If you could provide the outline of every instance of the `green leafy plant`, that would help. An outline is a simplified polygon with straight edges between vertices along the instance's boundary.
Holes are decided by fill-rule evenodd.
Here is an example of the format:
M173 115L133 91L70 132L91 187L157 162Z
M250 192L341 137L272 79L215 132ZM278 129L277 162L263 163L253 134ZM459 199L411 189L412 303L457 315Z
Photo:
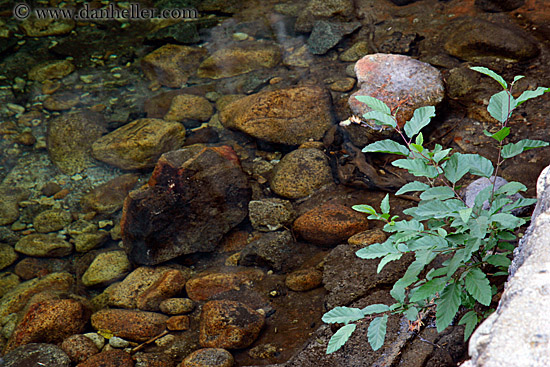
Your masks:
M488 159L476 154L453 153L436 143L434 150L425 149L421 129L427 125L435 114L435 107L429 106L416 109L411 120L401 127L397 124L396 116L384 102L369 96L355 97L370 107L371 111L364 114L364 118L392 128L401 136L404 145L389 139L375 142L366 146L362 152L376 152L396 154L405 157L391 162L394 166L408 170L412 174L425 180L407 183L397 191L396 195L421 191L419 204L402 212L413 219L400 221L398 216L391 216L388 194L382 201L379 212L369 205L356 205L352 209L369 214L369 219L385 221L384 230L390 234L386 241L368 246L357 251L356 256L365 259L381 258L377 271L381 271L387 263L400 259L406 253L414 253L415 259L409 266L403 277L396 282L389 293L396 301L393 305L375 304L363 308L337 307L324 314L322 320L326 323L345 324L329 340L327 353L332 353L344 345L356 328L355 322L369 316L368 341L374 351L384 344L388 315L401 313L417 326L427 310L435 308L435 324L439 333L450 325L462 305L467 311L457 323L465 325L465 340L467 340L479 322L491 312L488 307L496 290L489 276L506 275L510 263L509 254L514 250L515 230L526 223L525 219L514 216L511 211L536 203L536 199L511 199L511 195L527 189L522 183L510 182L498 188L493 184L503 161L530 149L547 146L548 142L526 139L515 143L503 144L511 131L507 125L513 110L526 101L548 92L550 87L524 91L517 99L512 96L513 85L524 76L516 76L510 86L501 76L484 67L472 67L471 69L489 76L498 82L504 89L490 98L487 112L502 125L496 133L483 132L496 141L498 152L496 166ZM458 191L458 183L467 173L487 178L492 183L478 193L473 206L468 207ZM445 258L440 267L432 267L428 272L423 271L440 254Z

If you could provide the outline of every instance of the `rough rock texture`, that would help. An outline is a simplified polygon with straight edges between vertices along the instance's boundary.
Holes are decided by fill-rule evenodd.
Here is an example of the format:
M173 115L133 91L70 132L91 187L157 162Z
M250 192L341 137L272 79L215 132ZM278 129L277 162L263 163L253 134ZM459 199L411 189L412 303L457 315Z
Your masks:
M185 136L185 128L180 123L174 122L170 122L159 119L155 119L145 118L136 120L127 124L108 134L103 136L95 141L92 146L93 156L99 160L123 169L140 169L153 167L162 153L180 148L183 144Z
M127 339L138 341L145 341L163 332L165 328L165 322L169 317L158 313L134 310L110 309L103 309L93 314L91 318L91 324L97 330L106 330L111 332L116 336Z
M311 35L307 42L311 52L317 55L322 55L329 51L332 47L336 46L342 37L355 31L361 25L359 22L345 23L322 21L323 20L315 22Z
M290 201L274 198L265 198L267 199L254 200L249 203L249 218L254 229L267 232L281 229L282 227L290 225L295 218L296 214Z
M112 350L106 350L100 353L94 355L89 358L85 361L77 365L77 367L95 367L99 366L106 367L134 367L134 362L131 355L121 350L114 349Z
M261 266L268 267L274 270L279 271L283 270L289 262L290 257L296 253L296 245L295 240L292 234L289 230L282 230L263 234L257 239L248 244L241 252L239 265L248 266Z
M206 367L210 366L225 367L232 367L234 363L234 359L232 355L227 350L219 348L203 348L195 351L186 357L178 367Z
M241 169L239 161L233 149L229 146L209 147L194 145L183 149L164 154L159 160L148 185L130 193L125 201L121 226L123 241L132 261L141 264L157 264L184 254L212 251L224 234L242 221L246 216L251 193L247 178Z
M50 344L36 343L32 343L20 347L3 356L3 361L0 357L0 363L2 363L2 367L12 367L35 366L46 366L67 367L71 366L71 362L68 356L58 347Z
M532 217L532 221L514 254L514 259L509 270L510 275L496 311L479 326L470 339L469 352L471 360L462 365L467 367L528 366L550 366L550 355L548 345L550 337L550 294L547 289L550 282L550 255L548 248L550 241L550 167L547 167L540 175L537 185L537 196L539 200Z
M80 202L82 207L85 211L94 211L103 214L111 214L121 209L125 198L130 190L135 186L138 181L138 175L129 173L117 177L99 186L95 187L82 197Z
M225 127L238 130L257 138L280 144L297 145L312 139L317 140L322 138L325 133L333 124L333 119L330 108L331 104L330 96L325 89L318 87L296 87L278 90L262 92L239 99L226 106L220 114L220 120Z
M348 21L354 10L354 2L351 0L310 0L301 11L297 19L295 26L295 31L307 33L311 31L316 20L335 20ZM302 4L300 4L300 8L302 8Z
M20 239L15 246L16 251L30 256L41 257L63 257L69 255L73 249L73 245L59 238L54 235L37 233L28 235Z
M264 272L258 269L242 268L231 267L231 268L219 272L210 271L198 274L197 276L190 279L186 284L186 290L189 298L195 301L204 301L223 293L253 285L254 283L262 280L264 276Z
M245 348L254 342L258 336L264 324L264 315L254 310L247 305L238 301L221 300L217 301L209 301L203 307L200 320L200 334L199 338L201 346L206 347L217 348L236 349Z
M98 254L85 272L82 277L82 283L86 286L92 286L110 283L123 277L131 269L131 265L125 252L123 251L111 251Z

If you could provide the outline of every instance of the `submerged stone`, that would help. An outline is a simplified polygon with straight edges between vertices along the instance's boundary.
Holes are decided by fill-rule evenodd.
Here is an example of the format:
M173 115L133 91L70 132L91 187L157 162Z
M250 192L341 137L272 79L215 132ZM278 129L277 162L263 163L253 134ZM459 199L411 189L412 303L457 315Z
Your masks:
M324 21L316 21L311 34L307 42L310 49L313 54L320 55L324 54L329 51L332 47L336 46L344 36L350 34L360 27L360 22L343 23Z
M157 264L184 254L213 251L225 233L241 222L249 214L247 209L251 193L250 187L246 177L241 168L237 155L230 146L206 147L199 145L194 145L183 149L163 154L159 160L148 185L131 192L125 201L121 223L122 237L131 260L139 264Z

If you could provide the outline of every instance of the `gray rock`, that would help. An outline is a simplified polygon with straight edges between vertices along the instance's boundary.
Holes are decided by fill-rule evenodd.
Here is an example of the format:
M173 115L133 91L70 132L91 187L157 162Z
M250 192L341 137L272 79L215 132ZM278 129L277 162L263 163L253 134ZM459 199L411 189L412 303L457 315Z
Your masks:
M481 177L468 185L461 194L461 195L465 201L465 204L469 207L473 207L477 196L481 191L492 184L491 180L485 177ZM496 179L493 175L492 179L494 180L495 190L499 188L508 183L508 181L501 177L497 176ZM509 198L514 201L515 201L524 197L521 194L517 193L513 195L508 197ZM525 211L525 208L519 208L512 211L512 214L517 215L521 215L521 213ZM487 210L490 208L488 199L483 203L482 210Z
M267 232L271 231L275 231L291 224L296 216L295 212L290 201L274 198L267 198L269 199L254 200L249 203L249 218L254 229Z
M344 36L350 34L360 27L360 22L342 23L323 21L317 21L314 25L312 32L307 42L310 50L313 54L320 55L324 54L329 51L332 47L336 46Z
M271 232L263 234L260 238L247 245L241 252L241 256L239 261L239 265L246 266L267 266L277 271L281 271L289 258L294 252L295 241L290 231L285 230L283 231Z
M3 367L15 367L38 366L45 366L68 367L71 365L71 361L61 348L51 344L37 343L31 343L19 347L7 354L3 357ZM2 361L0 357L0 364Z

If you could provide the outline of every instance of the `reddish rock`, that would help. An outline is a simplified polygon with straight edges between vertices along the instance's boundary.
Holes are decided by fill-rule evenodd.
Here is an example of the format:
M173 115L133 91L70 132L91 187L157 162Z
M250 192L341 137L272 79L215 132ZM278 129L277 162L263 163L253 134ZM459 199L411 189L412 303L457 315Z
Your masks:
M185 315L180 315L178 316L173 316L169 318L166 322L166 323L168 330L175 331L180 331L187 330L189 329L190 321L189 316Z
M234 364L234 359L232 355L227 350L219 348L204 348L195 351L186 357L177 367L210 367L214 366L219 367L232 367Z
M76 334L69 337L62 342L61 347L64 352L68 355L72 362L77 363L82 362L90 357L95 354L99 353L100 351L93 341L89 338L81 334Z
M139 178L136 174L132 174L124 174L109 181L101 185L95 187L82 197L80 202L84 211L94 211L101 214L111 214L122 208L124 200L130 190L137 184Z
M114 335L122 338L137 341L145 341L161 333L165 330L165 324L168 317L162 314L150 312L133 310L113 309L103 309L93 314L91 318L92 326L97 330L105 330L110 332Z
M148 185L130 193L125 201L121 223L122 236L124 244L132 261L139 264L157 264L184 254L213 251L225 233L241 222L247 216L247 208L251 193L250 187L246 176L242 171L237 155L230 146L206 147L199 145L194 145L179 150L166 153L159 159Z
M137 352L133 357L136 367L175 367L176 363L169 355L162 353L145 353Z
M321 285L323 276L321 271L314 269L304 269L302 270L298 270L288 274L285 280L285 285L290 289L294 291L306 291L317 287Z
M254 310L245 304L237 301L221 300L216 301L209 301L203 307L200 322L200 329L199 341L202 347L237 349L245 348L252 344L259 334L264 324L264 315Z
M380 229L373 229L371 230L364 231L356 234L349 238L348 239L348 243L351 245L364 247L373 244L377 243L381 243L385 241L387 237L385 233Z
M29 257L23 259L16 264L14 271L20 278L24 280L28 280L36 277L40 277L48 274L65 270L69 270L70 266L67 260L52 258L33 258Z
M244 286L253 284L253 282L263 280L264 272L258 269L252 269L236 270L233 268L226 272L209 272L200 274L190 279L186 284L186 290L189 298L195 301L202 301L210 299L215 296L232 290L237 290Z
M294 223L293 227L295 232L305 240L315 244L332 246L344 242L350 237L359 232L365 231L369 225L365 215L343 205L329 203L313 209L300 216Z
M161 278L148 287L146 291L142 293L138 296L136 301L137 307L141 310L158 311L161 302L178 294L182 291L186 283L186 279L181 271L175 269L164 272Z
M31 305L17 326L8 343L6 350L12 350L18 346L30 343L56 343L61 341L68 336L82 332L89 318L90 312L81 302L71 299L65 299L57 300L53 299L35 303Z
M121 350L114 349L112 350L107 350L92 356L83 362L78 364L77 367L134 367L134 362L131 356L127 353Z

